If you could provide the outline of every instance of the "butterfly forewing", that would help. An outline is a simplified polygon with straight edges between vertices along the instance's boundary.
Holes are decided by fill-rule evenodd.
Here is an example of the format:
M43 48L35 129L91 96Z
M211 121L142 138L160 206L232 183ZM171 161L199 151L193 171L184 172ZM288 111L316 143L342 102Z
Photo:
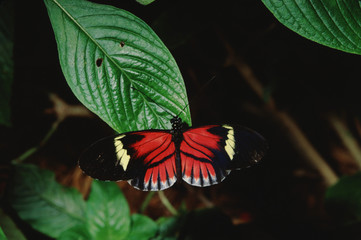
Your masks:
M79 165L85 173L96 179L113 181L126 180L134 187L141 190L162 190L172 186L177 180L177 176L193 186L209 186L221 182L232 170L248 167L260 161L267 149L266 139L254 131L244 127L233 125L211 125L195 128L185 128L180 119L176 117L172 119L172 130L149 130L126 133L103 139L97 142L84 152L79 161Z
M207 186L219 183L229 174L231 170L248 167L257 162L262 158L267 148L266 142L262 136L251 130L240 126L222 125L210 125L197 128L191 128L184 132L180 148L182 175L183 180L192 185L197 186Z
M161 190L169 187L176 182L175 146L172 140L172 136L169 131L156 130L142 131L126 133L100 140L91 146L82 156L79 161L79 165L84 172L94 178L101 180L109 180L113 181L124 180L128 180L131 185L141 190Z

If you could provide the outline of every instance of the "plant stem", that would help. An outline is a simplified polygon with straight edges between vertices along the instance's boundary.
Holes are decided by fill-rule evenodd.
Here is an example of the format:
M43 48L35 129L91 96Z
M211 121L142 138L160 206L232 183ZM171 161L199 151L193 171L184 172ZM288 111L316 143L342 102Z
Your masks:
M171 214L176 215L178 214L178 211L174 208L165 195L163 191L158 191L158 194L160 199L163 204Z
M305 135L298 126L292 118L287 114L283 112L278 112L276 115L276 120L280 122L286 129L291 141L293 142L293 145L304 158L308 163L311 166L318 171L323 178L325 182L326 186L330 186L334 184L338 181L338 177L331 167L326 162L312 145Z
M344 121L342 121L339 117L335 116L329 116L329 121L343 143L343 144L348 150L352 156L359 168L360 170L361 168L361 151L359 146L357 142L348 128Z
M223 36L220 32L219 36L223 43L228 55L225 65L235 67L258 97L264 102L269 111L268 112L276 121L285 127L290 138L293 144L304 157L310 166L317 170L323 178L327 186L329 186L337 182L338 176L312 145L293 119L286 113L282 112L277 109L275 101L272 97L265 99L264 88L253 72L251 67L239 56L237 56L234 50L227 40Z
M143 213L148 206L150 202L150 201L154 195L155 193L156 192L152 191L148 193L139 210L139 213Z
M38 145L31 148L27 150L22 154L18 157L14 159L11 161L13 164L17 164L21 163L29 157L35 153L42 147L44 146L57 129L61 121L60 120L56 120L52 125L50 129L45 136Z

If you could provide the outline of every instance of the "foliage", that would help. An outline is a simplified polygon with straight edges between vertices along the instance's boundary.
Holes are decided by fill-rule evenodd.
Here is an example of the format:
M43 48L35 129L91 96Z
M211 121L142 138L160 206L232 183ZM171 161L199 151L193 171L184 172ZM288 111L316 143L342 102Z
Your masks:
M328 189L326 193L326 206L329 212L335 216L339 221L348 222L354 222L356 221L361 222L361 172L352 176L347 176L343 177L333 186Z
M147 5L155 1L156 0L136 0L137 2L143 5Z
M9 216L5 214L1 209L0 211L0 226L4 231L4 235L8 237L8 239L12 240L13 239L20 240L24 240L26 239L20 230L15 224ZM0 239L2 239L1 236Z
M4 233L2 229L1 228L0 226L0 240L7 240L7 238Z
M177 65L171 54L151 28L139 18L124 10L80 0L44 0L46 5L57 43L61 68L70 87L80 101L118 132L152 128L169 128L170 114L179 114L189 125L191 121L184 83ZM181 213L172 217L162 217L155 222L148 217L140 214L130 215L128 204L118 187L113 183L94 182L88 200L84 201L79 192L74 189L65 187L56 182L52 172L39 169L36 165L15 165L15 175L9 189L9 201L20 217L38 231L57 239L176 239L180 236L186 239L199 239L205 231L211 237L227 238L234 230L230 219L215 209ZM293 0L262 0L279 21L300 35L324 45L347 52L361 54L360 1L334 0L330 1L322 0L307 1L303 3ZM3 0L0 5L0 97L0 124L10 125L10 96L13 77L13 68L12 12ZM327 190L326 197L326 206L330 213L344 222L361 222L360 188L361 174L342 178L338 183ZM23 235L7 215L0 213L0 239L24 239ZM175 37L178 42L174 45L179 46L190 39L189 35ZM153 0L136 0L142 4L149 4ZM175 32L181 32L175 28Z
M114 129L119 132L154 128L165 129L170 128L171 115L180 115L182 119L190 125L191 123L185 87L183 80L177 65L171 54L162 42L149 26L141 20L127 11L104 5L96 4L82 0L77 1L67 0L45 0L46 4L57 42L60 62L64 75L73 92L84 105L99 116Z
M148 239L152 237L156 234L158 227L156 223L148 217L138 214L130 215L128 204L123 194L115 183L107 182L94 181L88 201L84 201L80 193L76 190L71 188L67 188L57 183L54 178L54 174L50 171L41 169L33 165L20 164L16 165L16 169L9 195L9 201L22 219L29 223L33 228L52 237L63 240L66 239L91 239L95 240L102 239Z
M79 224L85 224L85 204L80 193L77 190L64 187L55 181L54 173L50 171L40 169L34 165L17 165L14 177L13 176L12 187L9 196L9 201L22 219L30 223L33 228L54 238L59 237L62 232Z
M360 1L338 0L320 0L308 1L286 0L262 0L263 2L281 23L302 36L324 45L347 52L361 54L361 14Z

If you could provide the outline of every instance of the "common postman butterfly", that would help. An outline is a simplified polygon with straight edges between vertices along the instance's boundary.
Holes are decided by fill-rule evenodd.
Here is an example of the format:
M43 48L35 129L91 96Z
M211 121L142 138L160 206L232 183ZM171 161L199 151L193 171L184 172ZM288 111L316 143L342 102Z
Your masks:
M210 125L190 128L176 116L171 119L172 130L148 130L129 132L101 139L89 147L81 156L79 162L80 168L88 175L96 179L113 181L126 180L135 188L145 191L156 191L168 188L181 178L190 185L203 187L220 183L233 170L248 167L261 160L267 149L266 140L258 133L250 129L235 125Z

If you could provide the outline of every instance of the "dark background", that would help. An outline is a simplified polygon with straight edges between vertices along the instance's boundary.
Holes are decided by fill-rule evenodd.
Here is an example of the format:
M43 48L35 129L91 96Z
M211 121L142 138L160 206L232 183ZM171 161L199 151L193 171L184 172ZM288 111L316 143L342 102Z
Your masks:
M217 123L234 123L243 125L259 131L269 142L270 150L262 163L253 168L233 172L223 183L213 187L202 189L178 185L165 192L175 207L185 201L189 210L204 207L204 203L194 196L198 194L205 197L231 219L235 225L240 239L339 239L358 239L361 235L357 225L343 225L331 214L325 211L324 203L325 183L316 170L310 167L290 140L286 129L267 113L268 103L259 98L245 80L244 76L233 66L226 64L230 56L227 45L232 47L232 53L251 69L254 75L264 88L266 98L271 96L275 102L277 112L285 112L292 117L313 145L339 176L354 174L357 169L327 120L331 113L345 120L358 142L361 138L357 129L360 113L360 57L323 46L299 36L279 23L261 2L252 0L236 1L226 0L222 1L158 0L148 6L143 6L132 0L120 1L96 1L105 4L109 4L129 11L149 24L169 48L177 62L184 78L190 103L193 125ZM48 98L48 93L55 93L69 104L79 104L63 77L58 59L56 43L44 3L40 1L22 1L15 4L15 47L14 51L15 71L12 101L12 128L1 127L0 150L2 154L2 162L8 162L29 148L38 144L50 128L56 117L44 111L53 106ZM73 181L65 182L74 172L79 154L92 142L113 132L105 123L94 117L90 118L69 118L62 122L56 132L43 148L28 160L43 167L54 170L60 182L71 185ZM121 184L133 210L140 206L145 194ZM169 214L155 199L148 208L147 214L155 219Z

